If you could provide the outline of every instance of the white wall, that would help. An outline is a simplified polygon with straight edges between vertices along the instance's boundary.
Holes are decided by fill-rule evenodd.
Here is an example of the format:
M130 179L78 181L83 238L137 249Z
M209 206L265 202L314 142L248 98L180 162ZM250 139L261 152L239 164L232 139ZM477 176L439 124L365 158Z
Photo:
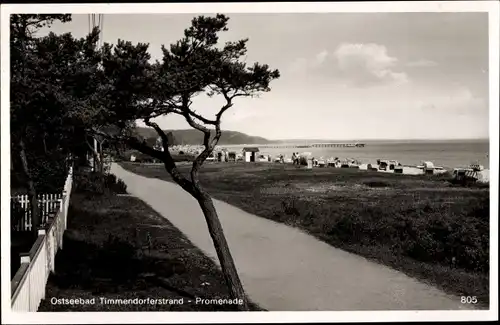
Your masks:
M250 162L251 156L252 156L252 152L245 152L245 162Z

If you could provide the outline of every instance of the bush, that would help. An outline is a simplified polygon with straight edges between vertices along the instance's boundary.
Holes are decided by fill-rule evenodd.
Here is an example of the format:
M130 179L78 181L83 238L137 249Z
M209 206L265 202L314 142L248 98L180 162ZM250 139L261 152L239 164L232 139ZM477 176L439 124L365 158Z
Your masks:
M76 192L84 192L101 195L110 193L121 194L125 194L127 187L125 183L121 179L117 179L117 177L113 174L103 174L96 172L88 172L86 173L76 173L75 176L75 188L74 188Z
M354 210L337 216L328 234L334 242L351 243L356 243L369 246L383 246L390 247L394 254L406 256L418 261L449 266L475 272L487 272L489 268L489 219L489 203L488 198L470 200L468 211L460 211L458 216L443 212L443 208L431 201L418 206L390 211L387 207L379 206L372 207L364 211Z
M21 172L13 169L11 169L11 174L10 172L11 180L11 193L19 191L26 192L25 187L26 189L26 181L24 177Z
M372 181L367 181L363 182L363 184L369 187L374 188L383 188L390 187L390 185L388 182L376 180L370 180Z
M97 194L104 194L104 183L102 182L99 174L95 172L91 172L87 173L81 172L83 173L75 173L74 178L74 192L87 192Z
M11 227L12 229L16 228L18 224L23 218L25 214L25 210L21 205L21 203L17 200L11 200Z
M57 193L62 191L67 177L68 167L64 158L53 155L55 156L39 157L36 159L29 159L29 169L37 192L42 193Z
M40 193L57 193L62 191L67 176L68 168L67 154L57 150L52 150L41 147L39 143L31 143L30 141L39 139L34 138L26 139L25 144L27 148L25 152L30 176L34 184L36 191ZM19 188L25 188L27 181L23 168L23 163L19 154L19 148L11 142L11 185L14 189Z
M289 199L287 200L282 202L282 211L287 215L296 216L294 217L300 216L300 211L297 209L296 204L296 200L294 199Z
M126 194L127 192L127 187L123 180L119 179L118 179L115 185L115 192L119 194Z

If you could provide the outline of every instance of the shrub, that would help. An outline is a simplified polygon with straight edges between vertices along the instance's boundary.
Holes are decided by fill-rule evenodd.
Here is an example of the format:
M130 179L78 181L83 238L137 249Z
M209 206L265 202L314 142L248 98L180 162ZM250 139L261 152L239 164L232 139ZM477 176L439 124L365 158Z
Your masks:
M286 215L299 216L300 216L300 213L296 206L296 200L292 198L284 201L282 201L282 210Z
M40 193L56 193L62 191L67 175L68 170L67 155L56 150L47 151L47 148L42 148L32 143L26 143L29 149L25 151L27 161L30 175L35 187L36 191ZM11 158L11 186L14 188L24 188L26 184L25 174L22 168L23 164L19 155L19 149L15 146L11 146L12 153Z
M25 190L26 185L26 181L21 171L16 171L18 170L11 169L11 174L10 172L11 178L11 193L17 191Z
M100 195L110 193L125 194L127 186L122 180L117 178L114 174L103 174L96 172L89 172L85 173L75 173L75 192L85 192Z
M61 192L67 177L68 168L64 158L53 156L55 157L38 157L36 160L30 161L30 170L37 192L42 193L54 193Z
M406 256L421 262L443 265L474 272L487 272L489 268L489 198L480 196L476 199L469 199L467 208L454 211L447 211L434 200L420 202L411 200L410 206L402 206L395 208L380 203L375 206L367 207L362 210L354 208L339 214L330 214L322 229L333 243L353 244L378 247L382 246L390 248L394 254ZM305 218L305 214L301 210L301 218ZM315 213L319 221L320 213ZM324 210L324 215L329 211Z
M113 192L119 194L123 194L127 193L126 191L127 187L125 183L120 179L119 179L113 174L107 174L104 179L105 185L106 188L111 190Z
M119 179L118 179L115 185L115 192L119 194L126 194L127 192L127 187L123 180Z
M105 191L104 182L103 183L101 175L95 172L89 172L87 173L83 172L79 172L74 174L74 192L87 192L95 194L104 194Z
M371 181L367 181L363 182L363 184L369 187L374 188L383 188L390 187L390 184L387 182L379 180L373 180Z
M112 188L116 183L117 179L115 175L113 174L107 174L104 179L105 185L108 188Z
M12 229L16 228L18 224L23 218L25 214L25 209L24 209L19 201L14 199L15 200L11 200L11 227Z

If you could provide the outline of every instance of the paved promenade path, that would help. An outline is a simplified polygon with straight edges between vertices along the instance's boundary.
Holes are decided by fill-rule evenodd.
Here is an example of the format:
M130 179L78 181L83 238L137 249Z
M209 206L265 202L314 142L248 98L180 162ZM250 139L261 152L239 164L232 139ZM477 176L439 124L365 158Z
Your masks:
M435 288L409 277L402 273L333 247L291 227L247 213L226 203L214 200L227 239L245 289L252 300L270 311L301 311L312 310L335 311L372 310L451 310L468 308L461 304L459 298L450 296ZM112 172L126 183L130 193L146 202L181 231L198 247L217 262L216 253L202 213L198 204L192 197L175 184L157 179L143 177L127 171L117 164L112 164Z

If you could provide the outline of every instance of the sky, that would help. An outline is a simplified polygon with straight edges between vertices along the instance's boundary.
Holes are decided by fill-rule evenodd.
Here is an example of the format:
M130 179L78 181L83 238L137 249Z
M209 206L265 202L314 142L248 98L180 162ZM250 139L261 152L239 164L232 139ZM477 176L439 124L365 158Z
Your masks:
M242 13L229 15L228 31L221 35L220 42L249 38L246 63L256 62L269 64L271 68L280 70L281 77L271 84L271 91L256 98L239 98L222 119L222 128L273 139L446 139L488 138L488 13L317 13L261 14ZM150 44L150 52L154 60L161 59L161 45L169 45L182 37L195 14L105 14L103 22L103 42L114 43L119 39ZM56 33L71 32L77 37L83 37L89 30L88 15L75 14L71 23L53 25L51 30ZM221 100L200 96L194 101L196 111L211 118L220 106ZM156 120L165 129L184 129L190 127L180 116L169 116Z

